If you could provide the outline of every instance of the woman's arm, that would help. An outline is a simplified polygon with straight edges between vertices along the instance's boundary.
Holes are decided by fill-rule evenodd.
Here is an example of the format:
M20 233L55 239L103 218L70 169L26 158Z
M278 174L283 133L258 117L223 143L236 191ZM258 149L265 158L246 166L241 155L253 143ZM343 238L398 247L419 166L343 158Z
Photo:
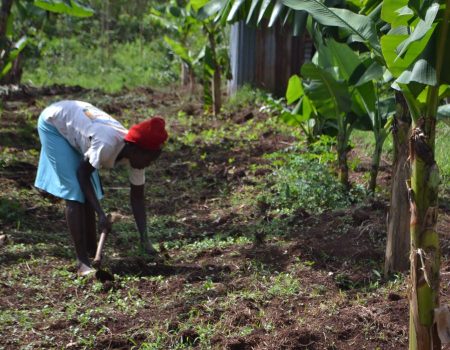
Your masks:
M140 240L141 246L147 253L152 254L156 253L156 251L153 247L149 241L147 231L146 211L145 206L144 185L136 185L130 184L130 200L131 206L137 227L140 234Z
M98 200L93 188L91 181L91 176L95 169L89 162L88 160L82 160L77 170L77 178L79 182L81 189L85 195L86 199L91 205L94 209L98 216L99 220L99 230L102 231L105 229L109 232L111 229L111 224L107 218Z

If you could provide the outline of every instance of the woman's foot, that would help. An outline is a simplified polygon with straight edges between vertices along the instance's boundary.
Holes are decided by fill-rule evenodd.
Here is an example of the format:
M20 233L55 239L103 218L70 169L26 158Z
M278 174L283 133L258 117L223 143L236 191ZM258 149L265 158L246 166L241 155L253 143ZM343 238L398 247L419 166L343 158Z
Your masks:
M95 269L94 269L90 266L84 263L82 263L80 262L78 266L77 274L79 277L83 277L95 272Z
M141 251L144 257L150 261L157 263L161 263L165 261L164 260L160 255L159 253L153 246L149 241L145 242L141 242Z

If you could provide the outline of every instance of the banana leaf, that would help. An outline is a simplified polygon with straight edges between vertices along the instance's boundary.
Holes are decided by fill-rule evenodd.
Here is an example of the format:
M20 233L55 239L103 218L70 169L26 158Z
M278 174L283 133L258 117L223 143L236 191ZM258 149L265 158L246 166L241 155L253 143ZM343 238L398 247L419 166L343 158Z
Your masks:
M338 119L345 113L350 111L351 105L351 98L348 89L348 87L344 81L338 81L327 71L311 63L306 63L302 66L301 73L305 80L304 83L304 89L305 93L316 107L318 112L325 117Z
M293 9L306 11L318 22L326 26L333 26L342 28L351 35L354 40L360 42L365 43L368 47L372 49L377 56L381 57L382 55L375 24L369 17L357 14L349 10L329 7L319 0L304 0L300 1L296 0L282 0L283 4Z
M78 1L72 0L34 0L34 5L45 10L52 12L68 14L68 15L76 17L89 17L94 14L94 10L88 6L80 4Z

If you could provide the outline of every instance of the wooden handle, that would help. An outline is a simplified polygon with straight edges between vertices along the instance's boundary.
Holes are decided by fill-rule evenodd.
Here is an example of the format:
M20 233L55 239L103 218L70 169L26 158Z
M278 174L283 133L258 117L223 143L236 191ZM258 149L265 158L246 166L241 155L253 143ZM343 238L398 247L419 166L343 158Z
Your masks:
M100 266L101 261L102 257L102 252L105 241L106 240L107 232L103 231L100 236L95 257L93 263L94 267L96 267Z

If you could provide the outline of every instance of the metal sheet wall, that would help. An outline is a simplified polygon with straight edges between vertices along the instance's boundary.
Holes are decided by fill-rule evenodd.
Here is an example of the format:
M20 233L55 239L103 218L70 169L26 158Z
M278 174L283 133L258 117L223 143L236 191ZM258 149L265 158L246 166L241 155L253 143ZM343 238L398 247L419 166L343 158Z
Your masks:
M230 49L230 55L233 78L229 83L229 92L232 93L236 91L238 87L246 83L251 84L272 93L277 96L284 96L289 77L294 74L299 74L301 66L305 60L310 60L312 55L312 44L309 38L292 36L292 32L289 28L276 25L270 29L265 26L255 29L244 24L244 22L238 22L232 26L231 32Z

